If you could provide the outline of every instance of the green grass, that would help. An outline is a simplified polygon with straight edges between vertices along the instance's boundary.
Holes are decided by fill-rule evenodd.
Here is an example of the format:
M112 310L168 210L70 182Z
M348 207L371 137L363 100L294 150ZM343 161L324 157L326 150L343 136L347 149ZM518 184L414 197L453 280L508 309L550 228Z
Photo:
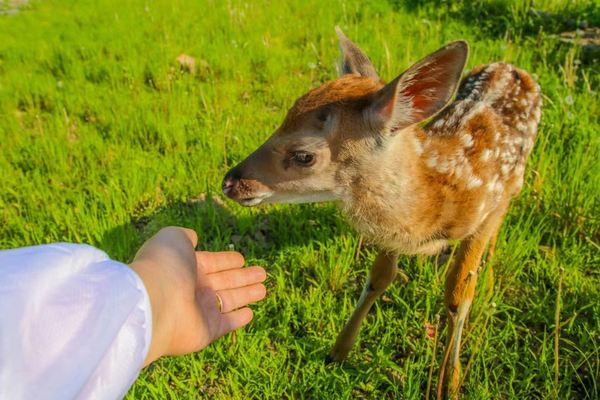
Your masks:
M466 335L462 364L472 363L463 388L467 399L597 399L600 388L600 126L598 62L580 62L580 50L560 43L553 35L582 22L598 24L600 12L594 1L561 2L554 0L530 2L358 1L247 2L235 1L53 1L34 1L14 13L0 13L0 248L60 241L86 242L100 247L118 260L129 261L142 241L169 223L197 229L204 249L224 249L232 245L244 252L249 262L267 266L269 298L254 307L256 318L247 329L225 338L199 354L161 360L143 372L127 398L291 398L423 398L430 364L441 362L441 345L433 355L433 342L426 337L424 325L442 314L443 268L436 268L432 259L401 258L400 265L411 278L407 285L395 284L375 306L348 361L340 366L324 366L323 358L351 312L376 251L359 240L333 205L274 206L248 210L221 200L219 187L225 171L255 148L275 129L296 97L333 76L338 49L333 28L337 23L369 54L383 77L390 79L418 59L451 39L467 38L472 48L469 66L504 59L535 73L544 93L544 109L539 135L528 168L523 194L514 201L504 224L493 263L496 279L493 293L485 269ZM559 382L554 384L555 306L561 301ZM195 74L181 73L175 59L181 52L194 56L199 64ZM541 21L527 11L531 5L552 15ZM560 268L564 268L562 299L556 298ZM11 7L0 1L0 12Z

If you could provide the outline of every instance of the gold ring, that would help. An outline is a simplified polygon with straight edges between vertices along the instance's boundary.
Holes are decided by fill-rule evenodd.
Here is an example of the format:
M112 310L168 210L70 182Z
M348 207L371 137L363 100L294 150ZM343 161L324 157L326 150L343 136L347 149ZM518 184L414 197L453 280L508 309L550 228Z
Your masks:
M220 294L215 293L216 298L219 311L221 314L223 311L223 303L222 298L218 295Z

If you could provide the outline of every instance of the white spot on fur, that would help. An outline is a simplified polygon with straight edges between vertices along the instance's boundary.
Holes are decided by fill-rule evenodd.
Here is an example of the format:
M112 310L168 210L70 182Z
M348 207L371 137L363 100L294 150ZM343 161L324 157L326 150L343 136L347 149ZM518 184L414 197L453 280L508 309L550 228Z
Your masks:
M446 126L448 126L453 127L457 125L459 121L459 119L462 115L462 112L459 112L460 107L457 107L457 108L456 112L452 113L452 114L446 121Z
M455 167L454 171L454 175L458 178L462 177L464 168L464 164L459 164Z
M423 143L416 137L415 136L413 141L414 143L415 153L419 156L421 156L422 155L424 150L423 147Z
M493 81L493 86L489 92L489 94L486 99L489 103L493 103L506 93L509 79L513 76L510 73L510 65L508 71L501 72L500 78ZM496 64L496 70L502 64Z
M445 122L445 120L441 118L440 118L431 126L432 128L437 129L442 128Z
M517 176L522 176L524 173L524 166L523 164L519 164L515 167L514 172L514 174Z
M504 188L504 185L498 180L495 185L494 190L496 192L502 192Z
M513 146L518 146L522 144L523 142L523 136L517 135L515 135L512 142Z
M473 137L469 134L467 133L462 136L461 135L460 141L465 147L469 148L473 146Z
M492 151L490 149L487 149L483 150L480 156L480 160L484 162L489 160L490 156L492 155Z
M495 174L493 178L488 182L486 186L488 191L493 192L501 192L503 189L503 185L500 181L499 176L498 174Z
M432 168L432 169L436 167L438 158L438 154L436 150L432 151L429 157L426 161L426 165L430 168Z
M474 175L473 175L471 176L470 176L467 182L467 188L469 189L473 189L478 187L482 185L482 180L478 177Z
M455 153L454 156L454 160L455 164L459 165L461 164L465 164L467 161L465 157L464 150L461 148L457 148Z

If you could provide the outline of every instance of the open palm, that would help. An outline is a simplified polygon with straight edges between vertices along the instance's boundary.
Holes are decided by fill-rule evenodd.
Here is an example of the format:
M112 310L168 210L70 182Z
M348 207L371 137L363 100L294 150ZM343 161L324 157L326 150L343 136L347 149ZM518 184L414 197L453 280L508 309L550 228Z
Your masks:
M172 355L185 354L202 349L218 338L249 323L253 316L252 311L246 306L250 303L264 298L266 290L262 283L266 277L266 271L260 267L243 267L245 258L238 252L216 252L194 251L198 240L195 231L183 228L170 227L163 229L145 243L138 252L131 266L142 278L150 296L153 316L153 337L150 351L146 360L146 365L162 355Z

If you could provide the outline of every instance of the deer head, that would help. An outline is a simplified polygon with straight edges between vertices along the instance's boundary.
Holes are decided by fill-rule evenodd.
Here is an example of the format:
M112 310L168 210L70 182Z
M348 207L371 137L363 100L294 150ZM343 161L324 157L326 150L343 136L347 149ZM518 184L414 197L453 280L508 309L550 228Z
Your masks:
M451 99L456 90L467 58L468 50L466 42L458 41L449 44L418 62L386 85L380 78L368 57L336 27L342 53L341 74L337 79L327 82L296 100L280 127L253 153L227 173L223 182L223 193L246 207L264 203L297 203L346 199L350 185L340 177L356 166L373 165L391 144L408 129L439 112Z

